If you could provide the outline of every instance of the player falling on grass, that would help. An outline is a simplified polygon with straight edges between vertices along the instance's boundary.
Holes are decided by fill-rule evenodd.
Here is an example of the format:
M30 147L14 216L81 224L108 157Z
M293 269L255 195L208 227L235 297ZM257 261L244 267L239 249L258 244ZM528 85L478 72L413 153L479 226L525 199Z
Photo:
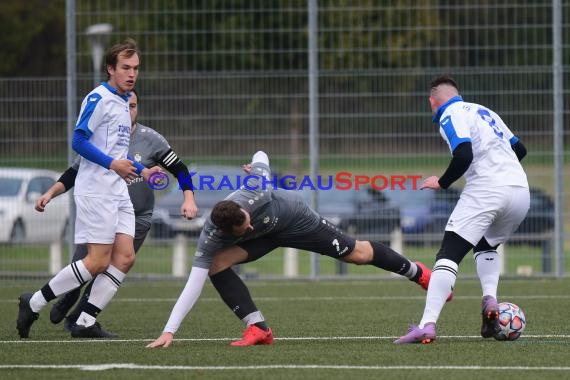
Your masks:
M446 226L440 250L437 254L426 298L424 313L418 326L411 325L406 335L396 340L396 344L415 343L429 343L436 339L436 323L444 306L447 295L454 287L460 261L473 248L477 272L482 288L482 317L481 336L485 338L493 337L498 330L498 315L497 292L500 270L500 264L496 248L509 238L526 216L530 202L529 188L526 175L519 161L526 155L526 149L496 113L482 105L465 102L460 95L456 82L448 76L441 76L432 80L429 101L434 114L433 122L438 124L440 133L448 145L453 157L446 171L440 178L433 176L426 179L421 185L422 189L445 189L462 176L466 177L466 184Z
M270 185L263 178L270 178L269 158L263 151L253 154L252 163L244 166L244 170L250 175L244 186L216 204L204 226L199 238L192 268L188 280L171 313L162 334L146 347L168 347L182 322L197 301L208 276L226 304L247 327L241 340L230 343L234 346L246 346L258 344L272 344L273 335L263 316L254 303L246 286L237 274L230 268L234 265L255 261L278 247L290 247L314 252L357 265L372 265L405 276L427 290L431 272L426 266L418 262L414 263L381 243L368 241L359 241L345 234L309 207L297 192L284 190L273 191Z
M183 193L184 200L180 208L181 216L189 220L196 216L198 209L195 202L191 178L187 167L178 157L164 137L154 130L137 122L140 98L134 89L128 101L131 120L131 131L129 147L129 156L134 158L138 162L147 167L159 165L165 168L177 178L179 187ZM135 216L134 250L136 254L144 242L151 226L155 198L153 189L139 176L134 180L129 180L127 184L130 198L133 204ZM80 297L80 288L73 290L61 297L53 306L50 313L50 321L55 324L60 323L65 317L64 328L72 333L72 337L105 338L110 338L118 336L103 329L97 330L97 336L75 336L75 323L82 311L88 308L88 300L93 281L91 281L84 291L81 301L66 318L66 315ZM74 186L79 162L75 162L72 167L68 168L56 183L36 201L36 210L42 212L51 199L65 192ZM82 244L76 246L72 261L82 260L87 254L87 247Z
M140 53L134 40L129 39L111 47L105 55L105 65L107 80L93 90L84 98L73 136L73 149L82 156L75 184L75 202L77 209L75 237L75 244L87 244L88 253L84 259L67 265L35 293L25 293L19 296L19 309L16 325L20 338L28 338L31 326L48 302L78 287L96 277L90 295L87 309L82 312L77 323L75 336L97 336L101 334L100 325L96 323L97 315L113 297L129 269L133 265L135 256L133 245L133 238L135 230L135 216L125 180L134 179L141 174L146 182L152 174L161 171L159 167L147 168L127 158L130 136L131 123L128 105L128 98L136 83L139 71Z

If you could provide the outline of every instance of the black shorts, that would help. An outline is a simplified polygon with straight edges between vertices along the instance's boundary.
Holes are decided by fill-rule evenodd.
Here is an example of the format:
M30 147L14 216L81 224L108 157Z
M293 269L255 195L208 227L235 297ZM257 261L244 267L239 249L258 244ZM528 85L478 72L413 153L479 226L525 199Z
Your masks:
M245 262L249 262L257 260L278 247L289 247L317 253L335 258L340 258L349 254L354 250L356 239L346 235L334 225L325 219L320 217L320 221L315 228L305 231L289 231L285 230L267 235L237 244L248 253L248 258Z

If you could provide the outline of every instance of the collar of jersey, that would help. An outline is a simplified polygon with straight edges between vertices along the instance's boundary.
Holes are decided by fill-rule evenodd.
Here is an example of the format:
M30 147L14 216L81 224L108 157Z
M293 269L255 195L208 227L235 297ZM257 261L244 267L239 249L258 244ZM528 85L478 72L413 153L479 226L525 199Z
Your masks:
M460 95L453 97L450 99L445 103L439 107L434 116L432 120L433 123L438 124L441 117L441 116L447 107L454 103L464 100L463 99Z
M113 87L107 82L101 82L101 86L102 85L106 88L112 93L122 98L123 100L128 101L129 95L130 97L130 92L129 92L124 95L120 95L118 92L118 90Z

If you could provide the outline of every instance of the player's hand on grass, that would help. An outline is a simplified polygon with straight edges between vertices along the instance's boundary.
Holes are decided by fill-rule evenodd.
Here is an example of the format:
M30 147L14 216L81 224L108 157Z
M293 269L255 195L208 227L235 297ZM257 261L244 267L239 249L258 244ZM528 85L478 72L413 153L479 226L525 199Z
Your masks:
M173 340L173 334L168 332L163 332L156 340L146 346L146 348L154 348L161 347L165 348L169 347Z
M126 159L116 159L111 162L110 169L114 171L122 178L126 180L133 180L138 176L136 170L135 166L133 165L133 161Z
M430 176L423 181L420 187L421 190L428 188L429 189L439 190L441 188L438 181L439 181L439 177L435 176Z

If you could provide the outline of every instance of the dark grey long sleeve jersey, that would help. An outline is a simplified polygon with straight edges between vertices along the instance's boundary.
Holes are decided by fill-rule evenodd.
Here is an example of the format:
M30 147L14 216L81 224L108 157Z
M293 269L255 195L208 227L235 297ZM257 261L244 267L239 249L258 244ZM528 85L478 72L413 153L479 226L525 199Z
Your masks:
M314 217L315 213L304 201L301 196L294 191L288 190L274 190L269 181L271 171L269 166L262 162L253 162L251 172L242 188L228 195L225 199L234 201L249 213L253 229L251 233L238 237L222 233L212 222L209 217L206 222L199 238L193 266L208 269L212 263L214 255L223 248L286 229L291 230L309 230L318 226L318 218Z
M211 221L207 220L198 241L198 245L193 264L187 282L171 312L163 331L174 334L193 307L200 296L215 254L221 249L271 233L285 230L293 232L298 230L307 231L318 228L320 218L308 206L299 195L292 191L282 190L273 190L262 177L270 178L269 160L265 152L258 152L253 156L251 175L246 181L246 185L225 198L235 201L250 214L251 222L254 228L251 234L237 238L233 236L221 233Z

